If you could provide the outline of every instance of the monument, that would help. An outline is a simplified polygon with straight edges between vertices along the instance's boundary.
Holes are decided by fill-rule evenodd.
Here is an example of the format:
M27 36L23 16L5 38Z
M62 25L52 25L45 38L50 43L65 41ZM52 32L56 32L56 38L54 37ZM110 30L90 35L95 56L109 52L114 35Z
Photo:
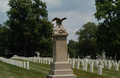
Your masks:
M105 51L103 49L102 55L102 59L105 60L106 60L106 58Z
M49 72L49 76L48 74L47 78L75 78L77 77L73 74L73 70L71 69L71 65L68 61L68 57L67 46L66 36L67 38L68 34L64 28L63 29L62 21L68 18L63 18L61 19L56 17L51 21L56 21L56 25L57 24L55 28L53 28L53 36L52 34L53 38L53 62L51 64L51 68Z
M38 51L34 53L38 54L37 55L37 57L40 57L40 53Z

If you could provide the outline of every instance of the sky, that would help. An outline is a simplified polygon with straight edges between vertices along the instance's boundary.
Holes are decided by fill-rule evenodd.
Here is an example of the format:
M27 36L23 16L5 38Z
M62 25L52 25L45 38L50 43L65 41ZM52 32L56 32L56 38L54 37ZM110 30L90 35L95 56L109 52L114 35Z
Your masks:
M52 21L53 18L55 17L64 18L62 17L67 17L67 19L62 22L64 23L62 23L64 27L69 35L67 38L67 42L71 39L77 41L78 36L74 33L77 31L85 24L88 22L93 22L97 24L98 23L96 18L95 20L94 14L96 11L95 0L43 0L41 1L46 2L48 14L48 20L51 21ZM4 24L2 23L5 22L8 18L6 12L7 11L11 8L7 5L9 0L0 0L0 24ZM54 24L55 25L56 25L55 22L53 22Z

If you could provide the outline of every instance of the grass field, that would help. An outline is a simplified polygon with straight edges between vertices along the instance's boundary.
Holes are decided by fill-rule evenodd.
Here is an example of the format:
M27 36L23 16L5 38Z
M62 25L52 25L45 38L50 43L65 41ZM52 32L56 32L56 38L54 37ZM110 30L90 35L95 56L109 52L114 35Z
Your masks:
M30 63L30 70L24 69L13 65L7 64L1 61L0 62L0 78L47 78L45 77L49 74L50 66L51 65L42 64L31 62ZM94 72L92 73L89 72L89 65L88 67L88 71L83 71L81 66L79 70L77 69L73 69L74 74L78 77L76 78L120 78L120 71L118 71L118 72L113 69L115 68L113 68L110 70L109 70L106 68L103 69L103 71L102 75L98 75L97 72L97 68L94 68Z

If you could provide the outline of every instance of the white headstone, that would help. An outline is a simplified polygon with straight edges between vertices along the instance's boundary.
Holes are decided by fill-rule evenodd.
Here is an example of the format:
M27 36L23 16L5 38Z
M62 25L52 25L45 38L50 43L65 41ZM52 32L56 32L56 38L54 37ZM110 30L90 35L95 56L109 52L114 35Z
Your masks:
M48 59L48 63L50 66L50 59Z
M108 64L108 68L110 71L111 67L110 63L108 63Z
M93 72L93 62L91 62L90 67L90 72Z
M87 59L82 60L84 61L83 64L84 62L83 66L83 70L86 71L87 71Z
M46 61L45 64L47 64L47 59L44 60Z
M26 68L26 62L24 60L24 68Z
M115 63L115 70L118 71L119 71L119 67L117 63Z
M27 70L29 70L29 62L27 62Z
M80 62L78 60L76 67L78 70L79 68Z
M102 65L99 65L98 68L98 74L101 75L102 75Z
M104 62L106 67L107 67L107 61Z
M98 61L95 61L95 67L98 67Z
M75 64L74 63L74 59L72 62L72 68L74 68Z

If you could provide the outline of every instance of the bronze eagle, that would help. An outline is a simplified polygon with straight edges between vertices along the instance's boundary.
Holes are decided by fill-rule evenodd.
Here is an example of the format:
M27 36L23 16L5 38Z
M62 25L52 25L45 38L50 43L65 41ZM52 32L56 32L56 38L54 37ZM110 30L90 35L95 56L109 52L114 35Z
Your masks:
M52 22L55 21L56 21L56 24L59 25L59 28L61 24L62 26L62 21L68 18L65 17L61 19L62 18L59 18L55 17L52 21Z

